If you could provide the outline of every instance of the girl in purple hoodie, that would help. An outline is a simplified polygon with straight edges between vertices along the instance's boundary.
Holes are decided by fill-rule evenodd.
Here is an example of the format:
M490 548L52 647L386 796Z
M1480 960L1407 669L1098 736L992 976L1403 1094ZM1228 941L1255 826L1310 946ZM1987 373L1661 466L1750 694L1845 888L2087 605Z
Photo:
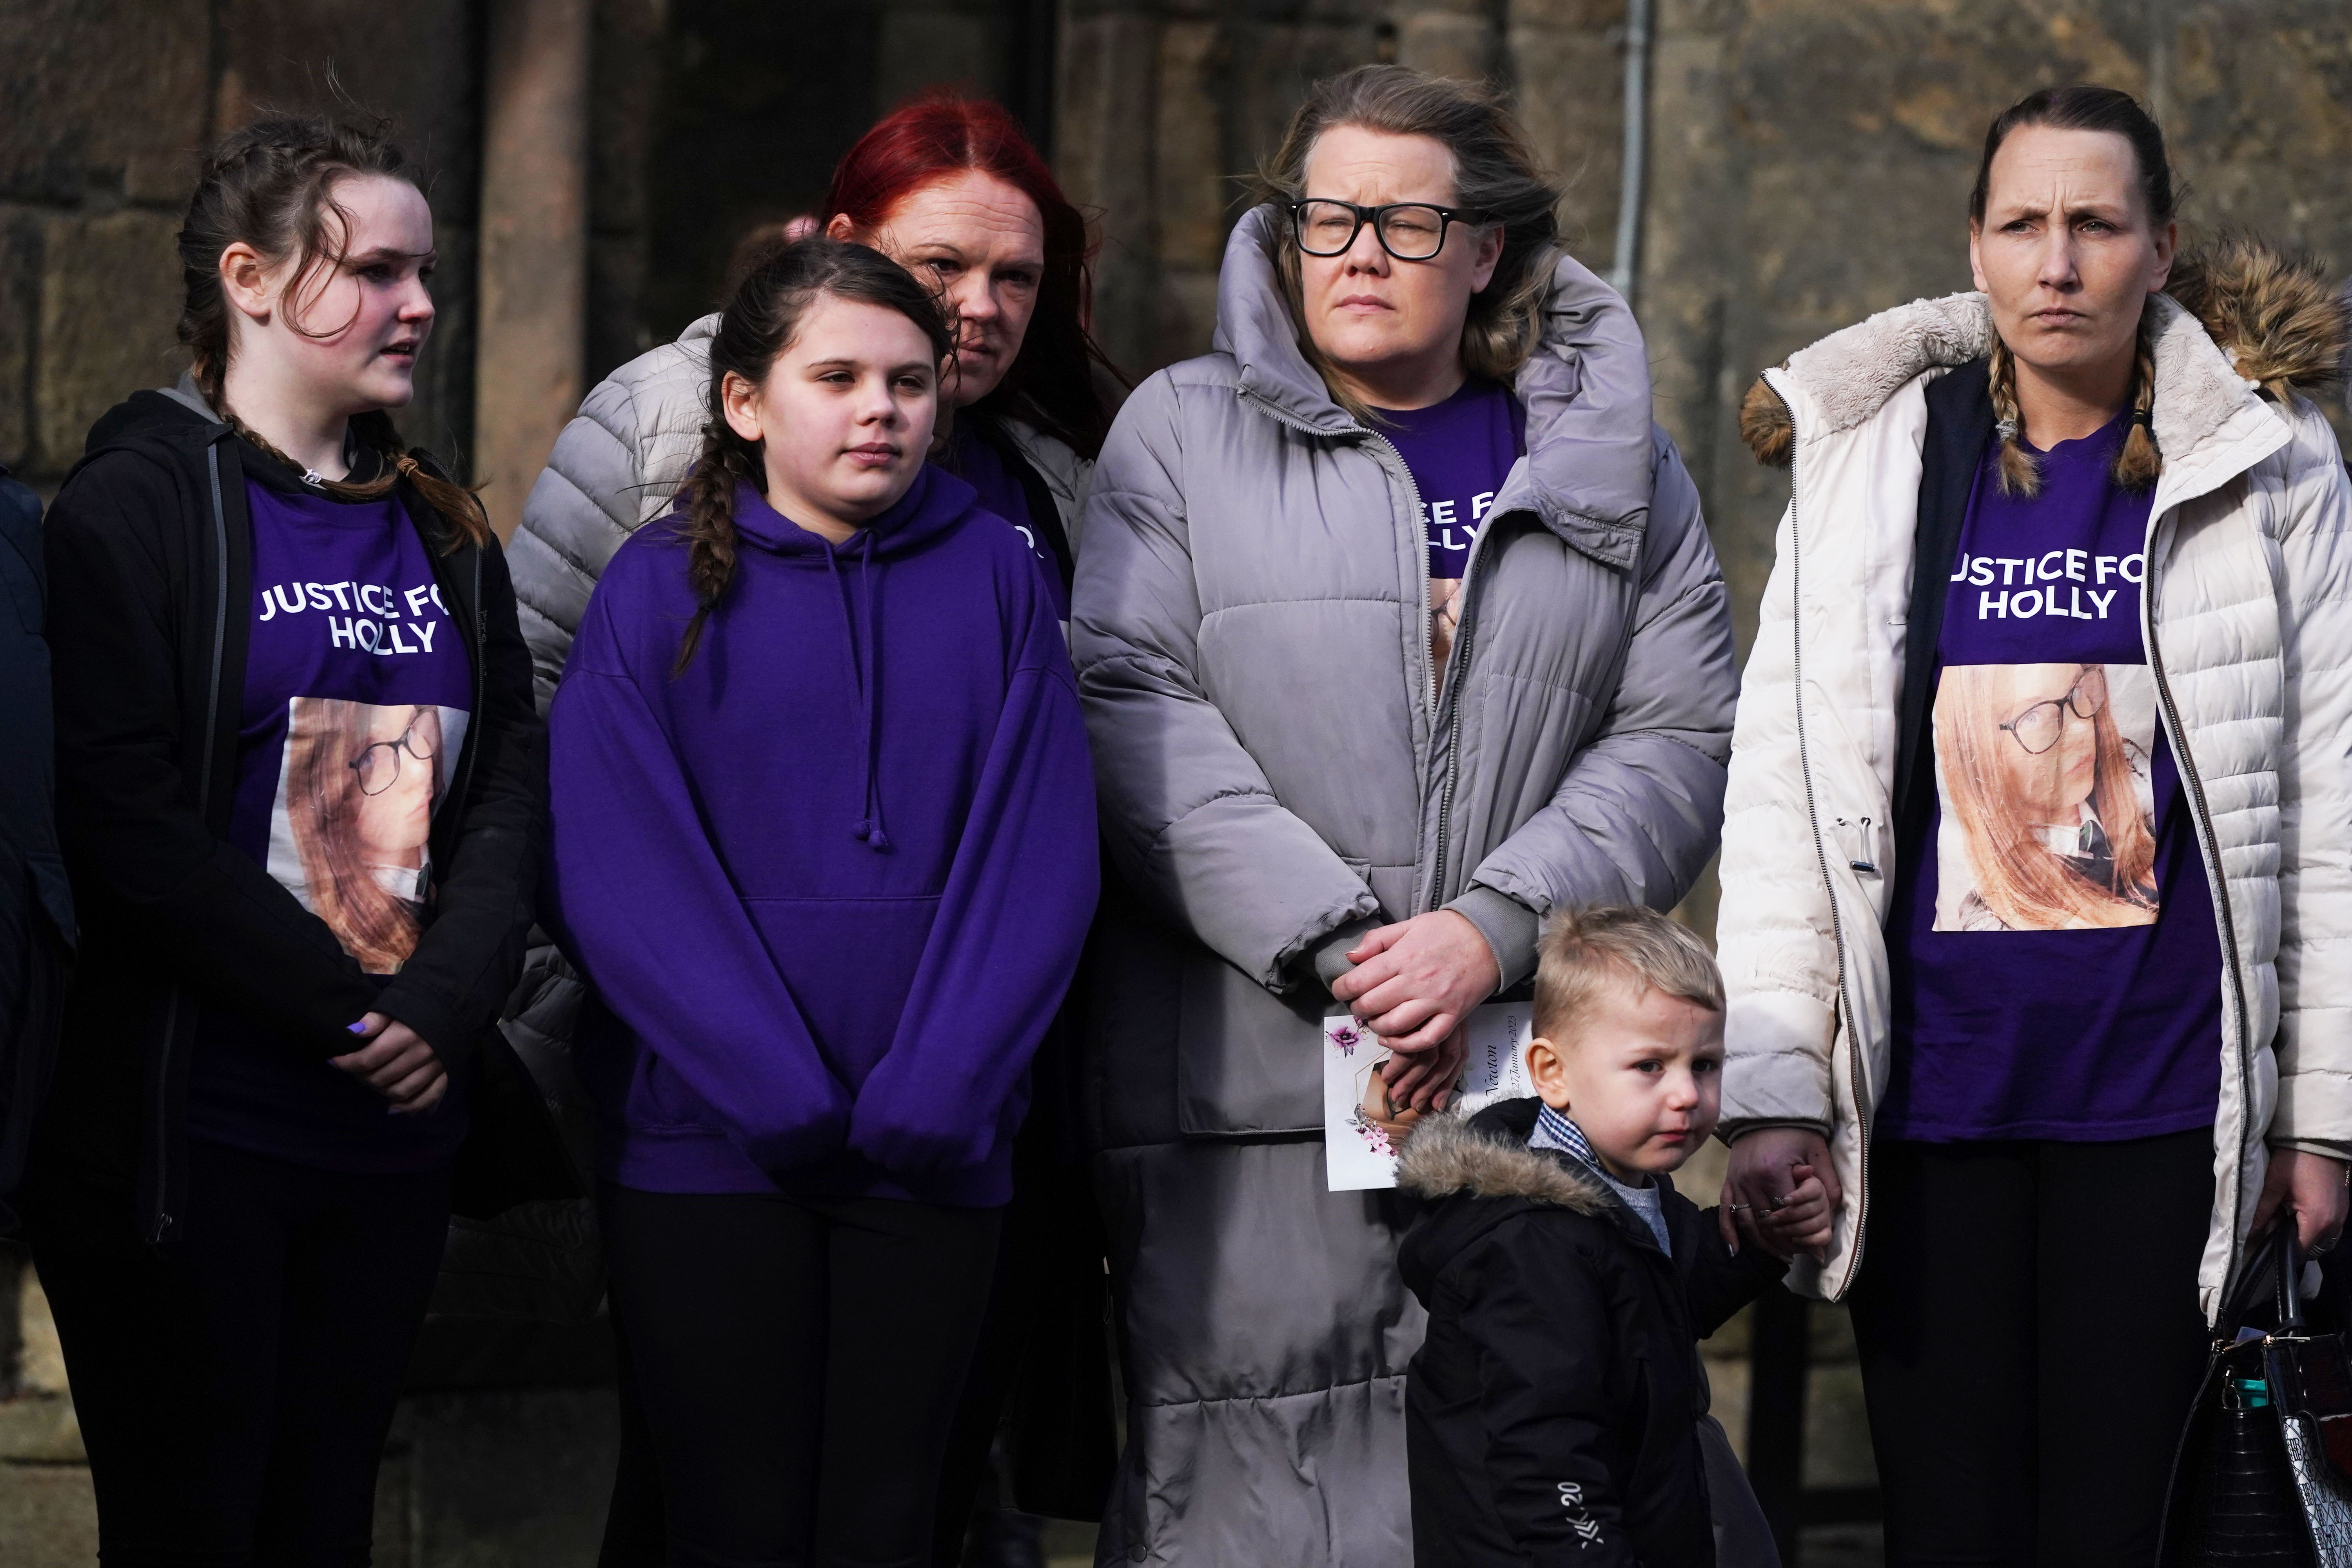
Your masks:
M865 247L816 238L789 248L744 281L712 342L711 418L701 457L673 512L624 544L595 590L552 707L552 915L594 994L579 1042L582 1071L603 1115L603 1210L615 1311L659 1467L673 1563L918 1564L927 1557L938 1468L986 1299L1030 1058L1072 977L1097 891L1092 782L1074 685L1048 588L1021 536L957 478L927 467L952 337L934 300L899 267Z

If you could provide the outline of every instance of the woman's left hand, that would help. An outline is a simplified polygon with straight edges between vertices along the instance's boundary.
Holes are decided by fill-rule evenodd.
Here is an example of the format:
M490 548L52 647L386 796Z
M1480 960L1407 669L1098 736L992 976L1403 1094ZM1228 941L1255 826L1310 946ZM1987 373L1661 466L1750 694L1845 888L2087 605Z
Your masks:
M1499 984L1499 971L1491 949L1476 926L1460 913L1441 910L1373 930L1346 956L1356 967L1332 983L1332 994L1393 1051L1406 1056L1431 1051L1445 1044L1472 1011L1492 995Z
M2260 1235L2283 1205L2295 1215L2298 1245L2305 1256L2324 1254L2337 1243L2352 1205L2352 1189L2347 1185L2347 1162L2292 1148L2273 1148L2252 1223L2253 1234Z
M368 1086L390 1100L393 1113L420 1113L440 1102L447 1089L447 1071L431 1046L406 1026L382 1013L370 1012L354 1033L368 1042L361 1050L331 1058L334 1066L362 1079Z

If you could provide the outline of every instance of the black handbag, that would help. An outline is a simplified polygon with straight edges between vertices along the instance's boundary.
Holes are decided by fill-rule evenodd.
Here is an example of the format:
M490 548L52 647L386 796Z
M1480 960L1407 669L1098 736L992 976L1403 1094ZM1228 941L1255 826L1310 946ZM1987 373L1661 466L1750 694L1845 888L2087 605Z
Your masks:
M2352 1568L2352 1366L2344 1334L2310 1332L2299 1290L2303 1266L2291 1217L2281 1222L2257 1247L2222 1314L2211 1360L2177 1450L2158 1554L2162 1568Z

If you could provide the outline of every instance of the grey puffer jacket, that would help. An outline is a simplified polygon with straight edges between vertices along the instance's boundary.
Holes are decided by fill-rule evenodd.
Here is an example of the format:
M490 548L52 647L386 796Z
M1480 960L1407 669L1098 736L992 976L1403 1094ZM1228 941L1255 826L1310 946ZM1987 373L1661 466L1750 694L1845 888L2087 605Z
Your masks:
M1507 987L1531 973L1538 921L1556 907L1602 900L1672 906L1717 845L1737 683L1727 597L1694 487L1670 441L1652 425L1644 342L1623 300L1572 258L1559 261L1541 348L1515 378L1528 416L1527 445L1473 546L1450 664L1433 668L1424 531L1414 485L1394 447L1337 405L1299 350L1267 248L1274 209L1262 206L1238 225L1224 257L1215 353L1156 374L1128 402L1095 473L1074 597L1074 637L1108 847L1135 890L1187 942L1121 962L1137 994L1183 998L1125 1016L1105 1064L1107 1142L1320 1129L1318 1020L1347 948L1369 923L1452 907L1488 937ZM1149 1108L1174 1075L1174 1127Z

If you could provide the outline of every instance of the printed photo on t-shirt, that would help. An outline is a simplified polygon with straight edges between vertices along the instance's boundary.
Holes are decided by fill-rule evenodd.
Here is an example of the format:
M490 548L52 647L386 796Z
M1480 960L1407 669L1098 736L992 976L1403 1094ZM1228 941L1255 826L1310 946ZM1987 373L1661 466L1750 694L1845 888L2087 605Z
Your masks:
M1941 816L1937 844L1938 889L1933 929L1941 931L2056 931L2147 925L2158 918L2151 764L2155 731L2154 686L2146 665L2063 662L1948 666L1939 679L1933 720Z
M424 704L373 704L333 699L298 697L290 700L279 785L271 818L268 868L307 909L325 921L344 949L371 974L394 974L415 950L431 890L429 837L434 808L449 786L468 717L464 710Z

